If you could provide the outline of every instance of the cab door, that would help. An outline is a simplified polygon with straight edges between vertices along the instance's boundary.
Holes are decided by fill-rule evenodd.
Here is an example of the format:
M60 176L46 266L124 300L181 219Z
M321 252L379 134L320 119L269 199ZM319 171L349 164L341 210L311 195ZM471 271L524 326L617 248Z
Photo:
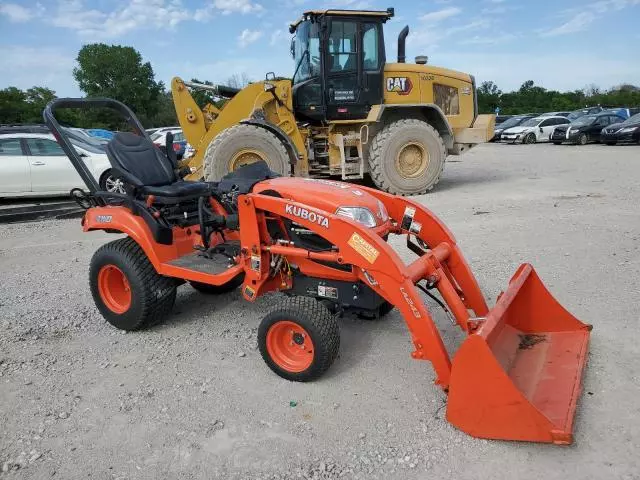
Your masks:
M31 190L30 168L28 158L24 150L24 146L20 138L10 138L6 137L0 139L0 197L4 194L28 194Z

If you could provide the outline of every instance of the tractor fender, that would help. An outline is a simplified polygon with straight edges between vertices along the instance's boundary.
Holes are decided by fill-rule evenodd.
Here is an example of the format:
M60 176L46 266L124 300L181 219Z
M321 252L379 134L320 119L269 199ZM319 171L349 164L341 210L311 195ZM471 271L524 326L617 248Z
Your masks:
M85 232L89 231L102 230L112 233L121 233L125 234L134 240L142 249L156 270L159 271L163 262L177 256L177 247L175 241L170 245L165 245L155 242L153 234L151 230L142 217L134 215L126 207L120 207L109 206L105 207L91 207L85 214L82 221L82 227Z
M283 144L289 157L291 165L295 165L297 162L302 160L302 158L296 147L289 136L278 126L261 119L257 119L252 119L244 120L239 123L263 128L276 136Z
M454 134L446 117L442 110L438 105L431 103L418 103L416 104L382 104L372 108L367 120L373 122L380 123L389 115L401 110L402 118L407 118L407 114L411 113L415 113L417 118L424 119L437 130L444 141L447 149L452 149L454 141Z

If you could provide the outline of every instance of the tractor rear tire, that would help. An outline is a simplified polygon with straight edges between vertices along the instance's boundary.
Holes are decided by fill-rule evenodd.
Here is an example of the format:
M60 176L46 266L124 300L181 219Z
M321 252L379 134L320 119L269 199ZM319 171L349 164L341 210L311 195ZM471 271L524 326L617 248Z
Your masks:
M226 129L219 133L207 148L203 161L205 181L218 181L223 177L241 166L261 160L265 161L271 170L282 175L288 175L290 171L290 160L284 145L274 134L263 128L253 125L239 124Z
M176 298L176 280L158 274L142 249L133 239L128 237L107 243L98 249L92 257L89 274L91 292L98 310L109 323L122 330L133 331L152 326L160 322L170 313Z
M192 287L199 292L205 294L221 294L230 292L238 288L244 281L244 274L241 273L231 280L226 283L222 285L214 285L193 281L189 282Z
M447 152L444 142L438 131L427 122L417 119L404 119L391 122L375 135L369 148L369 166L371 178L378 188L393 194L404 195L416 195L423 194L429 191L438 183L444 168Z
M327 371L337 356L339 349L340 337L337 319L320 302L308 297L288 297L284 304L264 317L259 326L258 333L258 345L264 361L277 375L288 380L304 382L316 379Z

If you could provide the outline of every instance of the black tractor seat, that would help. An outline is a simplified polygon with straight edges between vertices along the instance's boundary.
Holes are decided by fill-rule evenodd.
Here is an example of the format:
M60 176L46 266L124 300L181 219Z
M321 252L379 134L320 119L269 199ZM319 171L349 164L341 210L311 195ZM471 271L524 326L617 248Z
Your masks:
M176 173L177 167L147 138L128 132L122 132L116 134L106 147L106 154L112 166L113 175L122 179L133 187L135 194L154 195L162 203L172 203L210 195L215 185L207 182L187 182L179 179Z

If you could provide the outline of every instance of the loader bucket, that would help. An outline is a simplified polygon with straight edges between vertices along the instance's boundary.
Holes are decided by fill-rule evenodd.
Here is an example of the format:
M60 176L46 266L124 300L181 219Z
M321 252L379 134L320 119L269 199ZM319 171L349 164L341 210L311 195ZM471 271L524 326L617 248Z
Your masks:
M522 264L513 276L506 291L502 294L479 328L464 341L453 359L447 411L447 417L450 422L472 436L483 438L568 444L572 442L574 417L581 390L583 371L586 363L591 326L580 322L568 312L552 297L530 264Z

